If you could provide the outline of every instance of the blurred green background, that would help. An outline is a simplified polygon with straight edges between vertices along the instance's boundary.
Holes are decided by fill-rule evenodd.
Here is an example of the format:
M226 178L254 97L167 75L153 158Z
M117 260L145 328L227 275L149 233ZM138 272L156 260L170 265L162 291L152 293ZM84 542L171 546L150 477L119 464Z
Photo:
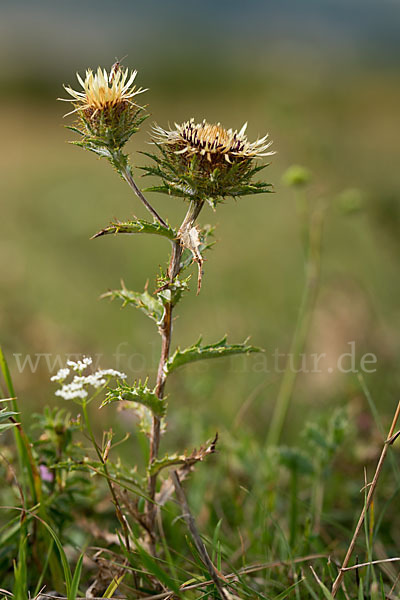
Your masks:
M153 325L142 314L99 299L100 294L124 281L128 288L140 290L166 260L167 242L149 237L88 238L113 218L146 217L143 207L107 163L67 143L74 135L63 128L66 105L55 99L65 95L61 83L77 85L75 72L110 64L126 55L123 64L138 69L137 85L150 88L144 97L152 115L129 145L134 165L148 160L137 152L146 149L152 120L164 126L195 117L238 129L247 120L250 139L269 131L277 152L264 176L275 185L276 194L225 202L215 213L206 208L200 221L217 225L216 246L207 259L202 293L195 298L194 284L175 321L174 342L183 345L194 343L201 332L208 344L228 333L232 343L251 335L251 342L267 349L264 357L237 358L196 366L177 374L169 387L171 432L187 441L193 437L186 423L203 424L206 432L232 427L243 404L248 407L239 422L262 438L269 423L281 376L273 367L273 352L288 353L304 284L303 259L295 195L282 184L282 175L291 164L303 164L314 174L308 197L323 197L331 204L324 233L321 287L306 352L327 353L332 361L355 341L357 360L367 351L377 355L376 371L365 377L380 407L392 407L398 393L399 305L400 149L398 139L400 121L399 100L400 4L392 0L302 0L230 2L193 1L138 2L125 0L70 2L2 0L0 30L0 82L1 98L0 341L7 353L25 416L38 405L58 402L49 379L48 355L51 364L66 353L100 355L101 366L125 368L131 379L154 373L158 357L158 338ZM285 435L297 432L299 415L350 403L358 412L364 403L355 374L325 373L300 375ZM181 200L153 195L152 201L162 215L176 225L185 213ZM362 200L361 210L346 216L343 210L343 189L348 197ZM115 419L113 407L99 414L100 425ZM30 354L34 367L19 368Z

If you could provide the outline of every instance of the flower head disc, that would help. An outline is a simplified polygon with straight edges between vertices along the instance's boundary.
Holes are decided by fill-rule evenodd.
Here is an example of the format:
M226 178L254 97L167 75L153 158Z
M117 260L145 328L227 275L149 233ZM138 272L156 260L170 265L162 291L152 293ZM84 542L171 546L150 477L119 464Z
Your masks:
M247 123L244 124L240 131L224 128L219 124L210 124L205 121L196 124L192 119L180 125L175 124L176 130L165 130L158 126L154 126L154 138L158 143L175 145L179 146L175 153L199 154L207 157L208 161L212 163L213 157L222 157L228 162L232 162L232 158L236 157L240 159L263 157L275 154L273 151L265 152L272 145L272 141L268 141L268 134L262 138L250 143L245 134Z
M137 129L139 123L137 117L142 108L132 100L135 96L147 90L141 88L137 89L133 84L137 74L137 70L129 72L129 68L121 68L118 62L108 72L100 67L94 73L91 69L87 69L84 81L77 72L77 78L82 87L82 91L78 91L69 86L63 86L70 95L70 99L61 98L60 100L72 102L75 109L64 116L77 113L80 123L80 133L87 138L90 137L98 146L102 141L105 147L120 148Z
M180 125L175 124L175 129L166 130L156 125L153 129L153 140L163 156L151 156L159 164L156 169L149 167L145 169L149 175L158 175L163 179L163 185L153 189L173 195L194 199L200 202L207 201L213 206L227 197L234 197L270 191L271 185L253 181L253 176L264 167L255 164L255 159L272 155L274 151L269 151L272 142L268 140L268 134L250 143L245 134L247 123L238 131L224 128L219 124L210 124L205 121L196 124L192 119Z

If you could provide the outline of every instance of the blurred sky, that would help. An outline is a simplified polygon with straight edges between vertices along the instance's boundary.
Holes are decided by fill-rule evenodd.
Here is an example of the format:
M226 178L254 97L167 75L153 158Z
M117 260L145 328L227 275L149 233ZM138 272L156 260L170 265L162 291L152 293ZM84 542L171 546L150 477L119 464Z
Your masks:
M325 61L337 61L344 67L360 60L387 66L397 62L400 45L400 3L395 0L253 0L246 1L178 0L155 1L101 0L69 0L65 2L50 0L2 0L0 26L0 56L1 80L9 83L24 76L32 76L43 80L68 76L77 69L84 69L88 64L95 66L128 54L128 62L140 68L150 65L168 72L172 60L179 58L188 62L202 59L204 68L214 69L219 65L236 64L237 69L258 67L262 64L285 60L292 65L323 65ZM209 64L203 62L206 56Z

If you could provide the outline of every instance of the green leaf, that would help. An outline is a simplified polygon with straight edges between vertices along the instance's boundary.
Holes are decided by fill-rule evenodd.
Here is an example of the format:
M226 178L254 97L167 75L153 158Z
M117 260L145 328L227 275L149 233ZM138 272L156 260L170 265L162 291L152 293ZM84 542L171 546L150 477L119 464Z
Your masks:
M81 554L77 562L73 578L71 584L70 595L68 600L76 600L76 597L78 593L79 586L81 575L83 563L83 559L84 555L82 554Z
M106 599L113 596L115 592L118 588L120 584L123 580L125 578L126 572L124 572L120 577L114 578L113 579L107 588L102 597Z
M158 324L161 324L164 314L164 307L162 302L157 298L148 293L147 290L140 292L131 291L126 289L122 282L122 288L119 290L113 290L102 295L102 298L109 298L113 299L117 298L123 301L123 307L124 307L130 304L141 310L150 318Z
M10 411L6 409L8 408L2 408L4 409L0 409L0 420L4 420L10 417L15 416L20 414L21 413L14 411Z
M29 596L27 591L28 587L27 572L27 555L26 551L27 541L27 537L21 533L19 543L18 560L16 563L14 560L14 580L13 597L17 600L24 600Z
M110 161L110 153L108 149L104 147L98 145L99 142L92 140L84 142L76 141L70 142L71 144L93 152L102 158L106 158Z
M0 433L1 433L14 427L18 424L14 423L6 423L4 424L0 424Z
M320 587L323 594L323 597L327 600L334 600L334 598L330 591L325 585L319 578L314 570L312 566L310 566L310 568L315 579Z
M360 578L358 594L358 600L364 600L365 596L364 597L363 580L364 579Z
M0 409L0 421L4 421L12 417L19 415L20 413L14 411L10 411L6 409L8 408L2 408L4 409Z
M157 473L161 470L176 465L183 465L188 468L191 468L195 463L203 461L208 455L215 453L218 439L218 432L213 440L208 442L197 450L195 449L189 454L185 453L181 455L175 453L172 455L165 455L163 458L154 460L149 467L149 474L153 475Z
M203 346L201 344L202 339L200 338L198 342L192 346L183 350L177 349L173 355L169 359L166 364L165 369L166 374L168 375L178 367L188 363L206 359L229 356L236 354L247 354L255 352L262 352L262 349L246 344L246 340L243 344L227 344L227 336L225 336L220 341L214 344Z
M143 384L139 381L132 386L131 386L124 382L120 382L116 389L108 391L106 397L101 406L102 407L116 401L127 401L141 404L148 408L154 415L161 418L165 416L166 410L166 404L165 400L158 398L154 391L147 387L147 380Z
M73 132L79 134L77 135L83 136L85 135L83 131L82 131L76 127L67 125L65 128Z
M273 600L283 600L298 586L303 582L304 578L297 581L288 588L275 597L274 598Z
M117 221L113 222L107 227L95 234L91 239L94 239L101 236L112 234L136 234L141 233L156 234L171 240L175 240L177 237L176 231L171 227L165 227L156 221L152 223L142 219L136 219L131 221L121 222Z
M10 417L15 417L19 415L19 413L14 411L10 411L6 409L8 408L4 408L0 410L0 433L1 433L15 427L18 423L14 421L9 421Z
M85 459L79 462L74 462L69 459L49 466L52 469L66 469L69 471L79 471L95 473L101 477L113 483L115 483L120 487L148 500L145 486L146 482L141 482L135 477L136 473L134 469L127 470L120 463L114 464L108 458L108 475L102 470L104 463L99 461ZM81 481L87 481L83 477Z
M15 396L15 392L10 373L6 359L1 347L0 345L0 369L3 374L4 379L9 393L12 398L13 396L13 407L16 411Z

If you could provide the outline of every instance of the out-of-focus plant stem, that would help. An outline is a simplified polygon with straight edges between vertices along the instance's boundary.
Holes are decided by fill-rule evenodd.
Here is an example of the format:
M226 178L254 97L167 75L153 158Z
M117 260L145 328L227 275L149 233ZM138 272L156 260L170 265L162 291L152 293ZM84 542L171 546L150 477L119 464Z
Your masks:
M267 438L267 445L275 445L279 444L298 372L302 353L304 349L318 292L320 273L320 267L321 245L324 219L326 208L324 201L320 201L311 213L308 228L305 273L306 278L295 330L290 349L290 353L282 379L276 402L272 419ZM304 229L306 207L301 215L302 221L303 239L305 238Z
M110 477L106 461L105 461L102 453L96 441L91 425L87 409L87 401L84 399L82 403L82 410L86 428L89 434L90 439L98 457L103 469L104 475L108 485L115 507L117 517L123 529L126 549L129 551L130 547L129 540L129 532L117 497Z

